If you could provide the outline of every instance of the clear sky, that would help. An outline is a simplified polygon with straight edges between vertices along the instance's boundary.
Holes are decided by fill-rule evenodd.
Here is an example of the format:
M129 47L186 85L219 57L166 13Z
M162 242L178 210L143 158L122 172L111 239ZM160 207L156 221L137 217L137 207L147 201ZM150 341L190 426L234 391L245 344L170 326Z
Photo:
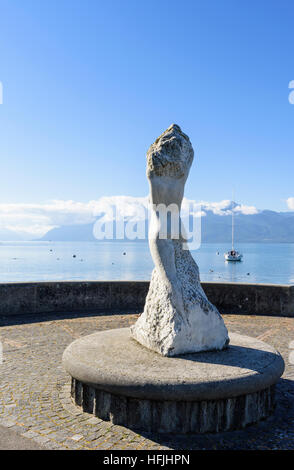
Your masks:
M294 196L293 178L294 174L293 142L294 108L288 101L288 84L294 77L294 1L247 0L243 1L150 0L143 2L136 0L0 0L0 80L3 85L3 103L0 107L0 203L43 203L52 199L86 201L112 195L145 196L148 192L145 170L145 152L156 137L172 123L178 123L189 136L195 149L195 159L186 188L186 197L197 200L216 201L230 198L234 186L237 201L263 209L287 210L286 199Z

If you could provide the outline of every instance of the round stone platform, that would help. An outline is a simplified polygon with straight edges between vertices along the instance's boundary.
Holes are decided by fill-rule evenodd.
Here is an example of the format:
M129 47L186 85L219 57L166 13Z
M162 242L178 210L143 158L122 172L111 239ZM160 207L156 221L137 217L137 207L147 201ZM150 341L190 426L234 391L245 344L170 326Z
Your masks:
M267 344L253 338L230 333L230 346L224 351L188 354L176 357L164 357L142 346L130 337L129 327L95 333L77 340L70 344L63 354L63 365L72 377L72 395L77 405L82 406L84 411L94 414L102 419L111 421L116 424L147 431L187 433L192 432L216 432L241 428L267 417L274 409L274 385L283 373L284 363L280 354Z

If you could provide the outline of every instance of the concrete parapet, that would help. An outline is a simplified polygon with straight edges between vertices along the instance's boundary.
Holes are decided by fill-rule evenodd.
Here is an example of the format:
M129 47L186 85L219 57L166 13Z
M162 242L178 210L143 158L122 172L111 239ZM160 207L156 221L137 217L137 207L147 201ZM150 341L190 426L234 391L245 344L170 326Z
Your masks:
M149 286L149 281L64 281L60 282L0 283L0 316L57 312L80 312L120 310L142 311ZM228 283L207 283L201 284L209 299L222 313L258 314L288 316L294 316L294 285L284 285Z

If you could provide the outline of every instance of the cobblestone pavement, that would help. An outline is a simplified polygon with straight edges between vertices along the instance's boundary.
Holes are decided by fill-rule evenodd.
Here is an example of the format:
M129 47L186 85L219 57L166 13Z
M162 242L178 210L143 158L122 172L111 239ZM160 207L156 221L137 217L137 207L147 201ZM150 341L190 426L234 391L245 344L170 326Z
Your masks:
M265 421L240 431L203 435L186 435L138 434L126 428L108 423L82 412L72 403L69 395L70 389L70 378L62 368L61 359L65 347L75 339L95 331L130 326L139 316L135 314L93 315L74 316L62 314L48 317L16 317L0 321L0 337L3 347L3 361L0 367L0 425L7 427L47 449L169 449L294 449L294 364L289 364L290 342L294 340L294 318L262 316L224 315L225 322L231 331L256 337L271 344L281 352L286 363L286 370L277 387L277 396L278 404L274 415Z

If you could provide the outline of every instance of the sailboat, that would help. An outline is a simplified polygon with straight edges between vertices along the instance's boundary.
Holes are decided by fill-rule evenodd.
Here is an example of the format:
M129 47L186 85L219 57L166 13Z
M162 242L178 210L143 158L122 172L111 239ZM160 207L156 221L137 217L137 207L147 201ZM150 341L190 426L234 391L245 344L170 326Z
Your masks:
M242 261L243 255L234 248L234 219L233 200L232 203L232 248L226 253L224 255L226 261L231 261L235 262L238 261Z

